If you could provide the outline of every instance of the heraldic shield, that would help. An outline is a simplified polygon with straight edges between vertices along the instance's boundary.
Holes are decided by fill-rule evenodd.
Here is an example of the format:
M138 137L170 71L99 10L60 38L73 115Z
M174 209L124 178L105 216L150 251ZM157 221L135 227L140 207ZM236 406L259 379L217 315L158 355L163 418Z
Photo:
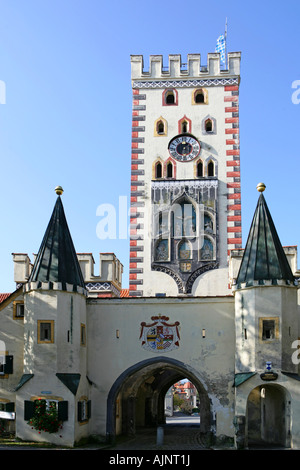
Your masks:
M160 315L151 317L152 323L148 324L144 322L141 323L141 331L140 338L142 341L142 347L147 350L154 352L166 352L175 349L179 347L179 342L180 338L179 331L179 327L180 323L176 322L172 324L167 323L170 317Z

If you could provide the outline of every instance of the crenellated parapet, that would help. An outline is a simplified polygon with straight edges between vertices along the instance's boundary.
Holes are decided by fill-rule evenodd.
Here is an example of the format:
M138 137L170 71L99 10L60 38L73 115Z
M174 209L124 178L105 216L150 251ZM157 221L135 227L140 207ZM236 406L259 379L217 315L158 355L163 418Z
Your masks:
M142 55L131 55L131 76L132 80L157 79L161 80L170 79L185 79L194 78L201 79L217 77L239 77L240 73L240 68L241 52L231 52L227 54L227 69L221 69L220 53L208 53L207 58L207 63L204 65L201 64L201 58L200 54L188 54L186 63L182 62L180 54L169 55L169 64L167 68L163 64L163 55L151 55L149 59L149 68L147 72L144 67L144 60Z

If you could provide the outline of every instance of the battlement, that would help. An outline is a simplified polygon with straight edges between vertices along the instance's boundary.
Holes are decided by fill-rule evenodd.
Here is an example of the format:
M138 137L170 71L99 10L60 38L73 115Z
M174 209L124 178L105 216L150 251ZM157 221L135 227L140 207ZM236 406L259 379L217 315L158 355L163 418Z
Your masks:
M241 52L231 52L227 54L227 69L221 69L220 57L220 53L207 53L207 65L201 65L201 58L200 54L188 54L186 63L181 62L181 54L173 55L169 55L169 64L167 68L163 64L163 55L150 55L149 62L149 71L144 70L144 61L142 55L131 55L131 76L132 80L143 79L153 79L196 78L225 77L240 76L240 68Z

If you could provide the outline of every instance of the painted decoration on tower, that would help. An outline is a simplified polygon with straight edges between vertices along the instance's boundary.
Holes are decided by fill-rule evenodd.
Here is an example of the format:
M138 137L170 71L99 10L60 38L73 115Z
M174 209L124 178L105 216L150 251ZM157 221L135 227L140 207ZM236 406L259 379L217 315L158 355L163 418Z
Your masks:
M179 347L179 342L180 338L179 329L180 322L176 321L175 323L168 323L169 317L158 314L160 315L151 317L152 323L147 324L146 322L141 322L141 330L140 339L142 342L141 344L143 348L149 351L162 353L170 351L175 349Z

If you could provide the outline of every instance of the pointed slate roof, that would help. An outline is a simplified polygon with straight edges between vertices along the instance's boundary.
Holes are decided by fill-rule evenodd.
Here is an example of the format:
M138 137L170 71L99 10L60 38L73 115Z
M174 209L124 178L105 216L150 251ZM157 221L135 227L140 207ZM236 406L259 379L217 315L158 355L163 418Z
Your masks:
M240 288L241 283L246 283L246 287L254 284L254 281L258 281L258 284L263 284L264 280L272 281L275 285L277 280L283 280L293 284L295 280L286 256L280 241L274 224L266 202L262 192L266 186L257 186L261 192L252 222L247 242L237 278L237 288Z
M63 290L65 284L70 284L74 286L79 286L85 288L83 277L66 219L63 206L60 195L57 198L55 206L50 220L43 239L37 256L28 282L59 282L63 283Z

